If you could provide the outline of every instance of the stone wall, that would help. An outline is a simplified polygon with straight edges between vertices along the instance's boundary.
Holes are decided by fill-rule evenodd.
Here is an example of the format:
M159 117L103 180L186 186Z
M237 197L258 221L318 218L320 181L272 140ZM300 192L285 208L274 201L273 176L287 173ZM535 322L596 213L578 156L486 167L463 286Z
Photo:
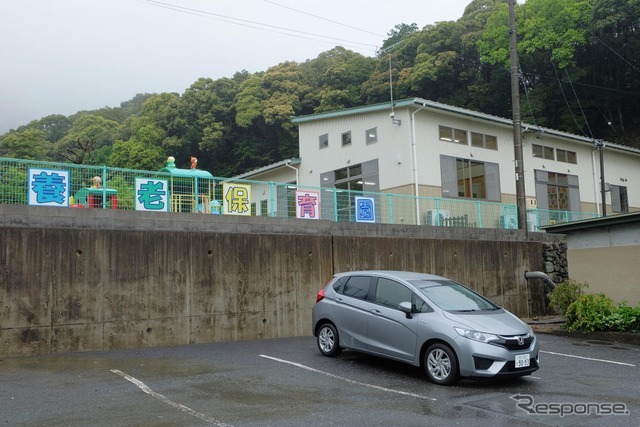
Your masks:
M566 241L556 241L552 242L547 242L543 243L544 272L557 284L567 280L569 276L567 254L567 245Z

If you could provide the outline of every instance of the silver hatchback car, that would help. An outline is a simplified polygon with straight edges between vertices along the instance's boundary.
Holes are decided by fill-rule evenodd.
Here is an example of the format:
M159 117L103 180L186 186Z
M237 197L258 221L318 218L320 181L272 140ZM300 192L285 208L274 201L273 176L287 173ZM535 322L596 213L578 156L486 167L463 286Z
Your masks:
M398 271L356 271L336 274L319 292L312 312L313 332L322 355L332 357L338 355L342 349L350 349L423 367L429 379L436 384L446 385L453 384L461 377L482 378L529 375L539 368L539 344L530 327L514 315L468 288L447 278L421 273Z

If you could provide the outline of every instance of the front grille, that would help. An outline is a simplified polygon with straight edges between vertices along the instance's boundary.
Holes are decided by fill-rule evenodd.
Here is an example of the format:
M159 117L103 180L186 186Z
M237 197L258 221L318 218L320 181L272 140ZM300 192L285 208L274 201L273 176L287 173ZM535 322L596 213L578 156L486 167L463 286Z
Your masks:
M491 343L505 348L510 351L514 351L525 350L529 348L534 338L529 334L518 336L502 336L500 341L497 342L495 341ZM518 337L522 340L519 342Z

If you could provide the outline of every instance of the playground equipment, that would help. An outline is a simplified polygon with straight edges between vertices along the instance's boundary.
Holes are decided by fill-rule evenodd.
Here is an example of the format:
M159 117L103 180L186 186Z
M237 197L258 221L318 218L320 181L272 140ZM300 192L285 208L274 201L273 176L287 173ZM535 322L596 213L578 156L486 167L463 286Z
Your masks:
M74 202L72 205L74 207L103 208L103 200L106 198L107 207L114 209L118 209L118 191L114 189L89 187L85 188L81 188L75 195Z
M167 166L158 171L170 174L169 179L170 207L172 212L194 212L211 213L211 203L215 198L215 183L213 175L206 171L197 169L194 167L197 162L191 161L192 169L181 169L175 167L175 160L172 156L167 159Z

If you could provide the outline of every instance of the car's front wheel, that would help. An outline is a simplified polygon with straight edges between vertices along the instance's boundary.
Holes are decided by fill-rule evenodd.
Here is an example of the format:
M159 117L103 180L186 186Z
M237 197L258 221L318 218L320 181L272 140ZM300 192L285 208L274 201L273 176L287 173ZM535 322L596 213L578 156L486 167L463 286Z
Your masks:
M458 379L458 362L452 349L446 345L441 343L434 343L427 350L424 357L424 366L427 376L433 383L441 385L449 385L455 383Z
M339 345L339 340L338 333L336 329L332 324L328 323L324 323L318 331L317 336L317 344L320 351L324 356L333 357L337 355L342 351Z

